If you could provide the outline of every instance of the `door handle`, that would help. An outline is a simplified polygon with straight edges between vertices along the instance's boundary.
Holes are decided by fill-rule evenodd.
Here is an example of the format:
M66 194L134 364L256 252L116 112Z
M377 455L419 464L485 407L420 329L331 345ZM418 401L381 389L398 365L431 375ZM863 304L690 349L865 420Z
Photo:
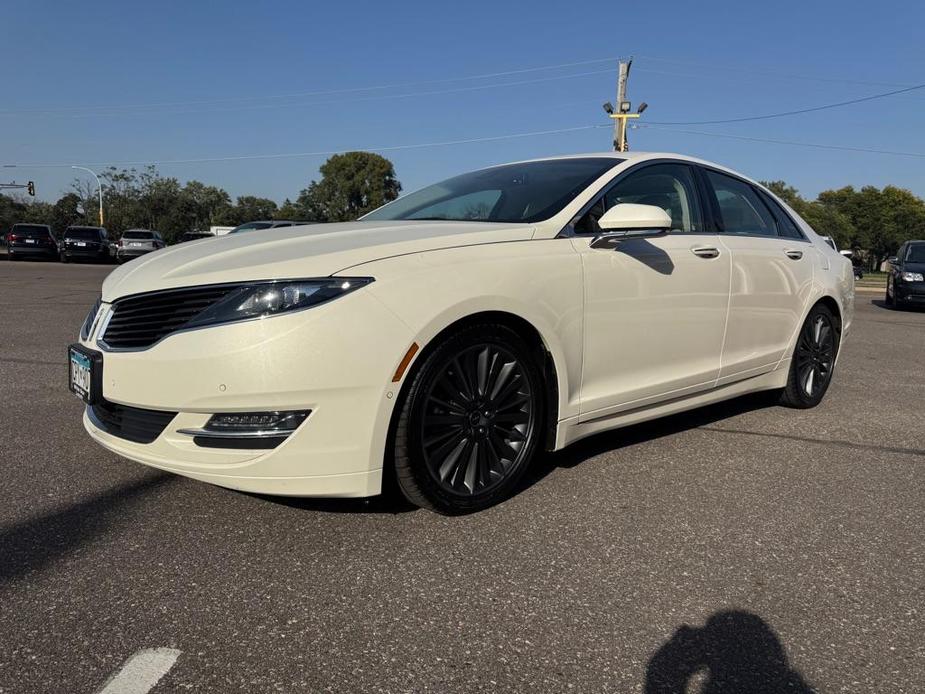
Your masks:
M696 256L707 259L719 257L720 253L719 249L715 247L694 247L690 249Z
M794 260L800 260L803 256L803 252L799 250L787 249L789 250L785 250L785 254L790 258Z

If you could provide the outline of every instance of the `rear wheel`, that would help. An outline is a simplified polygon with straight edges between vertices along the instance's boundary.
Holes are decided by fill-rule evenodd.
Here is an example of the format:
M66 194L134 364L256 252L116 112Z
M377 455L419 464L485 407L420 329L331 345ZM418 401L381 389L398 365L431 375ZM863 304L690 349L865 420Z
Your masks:
M447 338L429 353L416 371L399 415L394 436L394 458L397 483L405 497L414 504L445 514L469 513L488 507L506 498L528 467L538 447L543 419L542 376L534 351L511 329L504 325L486 324L465 328Z
M792 360L787 384L781 396L781 403L787 406L798 408L811 408L819 404L823 398L831 381L840 341L837 319L827 307L818 303L809 313L800 331Z

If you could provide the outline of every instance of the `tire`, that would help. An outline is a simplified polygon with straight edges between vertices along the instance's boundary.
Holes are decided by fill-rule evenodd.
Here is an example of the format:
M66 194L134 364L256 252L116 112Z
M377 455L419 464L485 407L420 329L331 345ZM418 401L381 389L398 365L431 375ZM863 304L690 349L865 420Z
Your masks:
M887 307L892 307L894 303L893 297L890 291L890 284L888 279L885 294L885 298L884 302Z
M840 326L837 317L824 305L816 304L809 313L800 330L791 363L787 384L780 396L780 403L785 406L802 409L815 407L821 402L830 384L840 344Z
M499 324L483 324L460 329L429 349L414 374L400 407L393 438L393 456L396 482L403 495L413 504L448 516L480 511L507 498L530 465L542 439L545 406L542 372L538 355L513 329Z
M66 264L69 263L69 259L68 258L65 254L61 254L60 256L60 260L61 262Z

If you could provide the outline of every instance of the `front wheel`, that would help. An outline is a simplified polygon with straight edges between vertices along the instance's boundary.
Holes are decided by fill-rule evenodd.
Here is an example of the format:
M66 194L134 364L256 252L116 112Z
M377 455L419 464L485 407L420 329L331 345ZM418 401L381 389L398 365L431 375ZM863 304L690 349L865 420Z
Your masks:
M781 404L796 408L810 408L820 404L830 384L840 343L840 335L837 319L827 307L818 303L809 313L799 333L790 368L787 385L781 395Z
M541 369L537 355L515 331L503 325L487 324L467 327L448 337L430 351L416 371L401 408L394 435L394 460L397 483L405 497L414 504L445 514L459 514L477 511L497 503L507 497L527 469L536 452L541 435L544 405Z

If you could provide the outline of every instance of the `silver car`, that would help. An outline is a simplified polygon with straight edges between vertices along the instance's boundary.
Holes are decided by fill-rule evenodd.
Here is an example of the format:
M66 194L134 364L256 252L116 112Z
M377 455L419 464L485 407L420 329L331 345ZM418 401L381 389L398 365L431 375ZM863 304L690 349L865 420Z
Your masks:
M122 263L137 257L165 247L166 243L157 231L138 229L132 229L124 232L118 242L116 254L117 262Z

